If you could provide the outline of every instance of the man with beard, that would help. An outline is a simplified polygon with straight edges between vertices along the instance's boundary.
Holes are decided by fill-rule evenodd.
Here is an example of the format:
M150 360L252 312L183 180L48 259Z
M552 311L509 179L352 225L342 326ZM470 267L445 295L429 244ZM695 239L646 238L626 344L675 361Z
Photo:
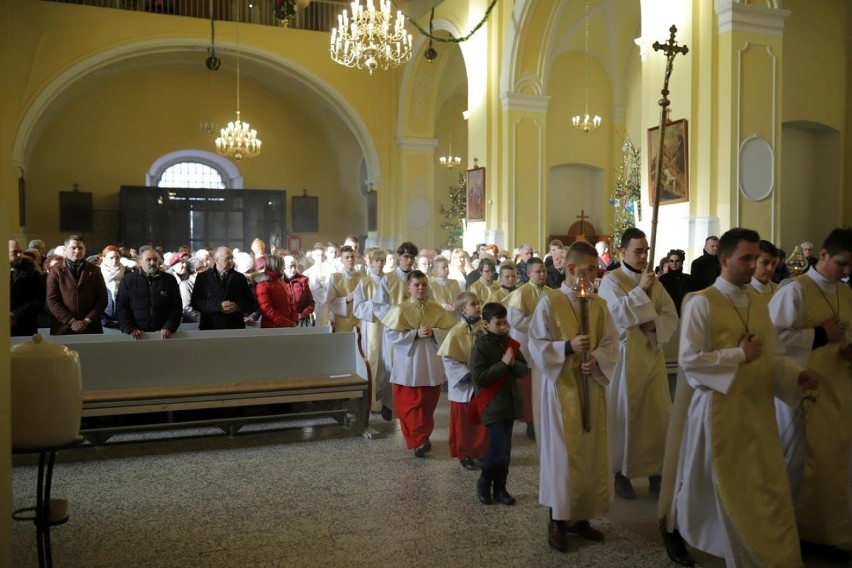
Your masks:
M663 286L671 298L675 306L678 316L680 316L681 310L681 306L684 296L695 289L692 276L683 272L683 265L685 258L684 250L673 249L668 252L667 259L668 271L659 277L659 281Z
M108 302L106 284L98 267L86 261L86 246L82 238L76 235L67 237L64 244L65 260L50 269L47 279L47 303L51 318L51 335L88 334L103 334L101 319Z
M161 260L156 251L150 247L142 247L138 261L138 269L123 278L119 286L116 303L119 326L122 332L130 335L135 339L140 339L144 332L158 332L163 339L168 339L179 327L182 315L182 304L178 283L174 278L160 270Z
M43 308L45 292L44 285L41 275L37 271L34 264L28 259L22 256L22 251L18 242L14 240L9 240L10 276L10 290L11 294L10 305L11 336L28 336L36 333L38 328L38 316Z

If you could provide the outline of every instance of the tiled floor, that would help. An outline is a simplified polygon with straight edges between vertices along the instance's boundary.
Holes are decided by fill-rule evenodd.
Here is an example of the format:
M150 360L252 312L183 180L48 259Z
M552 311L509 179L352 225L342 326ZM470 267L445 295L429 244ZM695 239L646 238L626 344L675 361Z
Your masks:
M56 567L126 567L385 566L389 567L508 566L671 567L656 533L656 503L642 483L637 483L638 500L632 502L616 501L608 518L593 523L607 535L603 543L573 541L572 551L564 555L549 549L546 540L547 510L537 503L538 469L534 443L525 438L523 423L516 426L509 488L519 502L515 507L479 505L475 493L476 472L465 471L447 454L447 405L444 399L439 407L432 451L426 459L416 459L406 450L396 423L375 425L387 436L369 441L340 426L328 425L226 437L211 429L206 437L162 439L158 441L85 448L61 453L55 474L55 494L71 500L71 521L53 529L53 548ZM14 474L15 508L29 505L34 496L35 470L30 460L18 458ZM15 567L37 566L33 525L15 522ZM723 566L719 560L705 559L703 566Z

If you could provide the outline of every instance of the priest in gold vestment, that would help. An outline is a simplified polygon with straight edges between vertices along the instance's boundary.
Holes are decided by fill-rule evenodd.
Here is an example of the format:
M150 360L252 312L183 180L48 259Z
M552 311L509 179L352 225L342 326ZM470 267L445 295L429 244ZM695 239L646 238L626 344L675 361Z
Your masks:
M749 287L759 253L757 232L746 229L731 229L720 238L719 253L722 271L714 284L690 298L683 308L679 363L693 391L684 428L675 487L673 512L678 530L691 546L725 559L727 566L780 567L802 566L799 543L780 439L775 421L775 396L796 407L803 393L799 384L812 388L817 386L816 376L784 356L784 351L770 322L767 307Z
M839 561L852 559L852 459L852 336L852 290L841 280L852 272L852 229L835 229L823 243L816 266L797 278L783 282L769 303L770 316L789 355L821 377L820 393L803 420L787 408L777 408L779 426L788 451L786 455L798 525L805 552L810 550Z

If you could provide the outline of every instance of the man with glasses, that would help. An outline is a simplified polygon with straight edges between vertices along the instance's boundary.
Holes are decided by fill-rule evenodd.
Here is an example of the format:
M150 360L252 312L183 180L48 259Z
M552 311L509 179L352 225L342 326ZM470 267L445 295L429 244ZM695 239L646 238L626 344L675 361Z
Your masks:
M685 255L684 251L677 249L673 249L668 252L667 259L668 271L659 277L659 281L668 293L674 303L678 316L680 316L681 310L681 304L685 295L696 289L691 275L683 272L683 266Z

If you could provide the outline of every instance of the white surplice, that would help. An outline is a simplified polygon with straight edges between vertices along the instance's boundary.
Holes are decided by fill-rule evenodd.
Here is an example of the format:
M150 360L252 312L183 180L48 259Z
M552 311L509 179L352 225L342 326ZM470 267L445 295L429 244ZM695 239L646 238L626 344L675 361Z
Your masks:
M608 441L613 473L621 473L628 478L658 476L662 471L666 432L672 404L662 346L670 340L678 325L677 311L671 298L663 286L657 282L648 294L639 285L641 274L634 272L623 264L620 268L605 274L600 284L599 295L606 300L613 321L619 333L619 360L607 389ZM656 328L652 331L642 331L638 326L652 321Z

